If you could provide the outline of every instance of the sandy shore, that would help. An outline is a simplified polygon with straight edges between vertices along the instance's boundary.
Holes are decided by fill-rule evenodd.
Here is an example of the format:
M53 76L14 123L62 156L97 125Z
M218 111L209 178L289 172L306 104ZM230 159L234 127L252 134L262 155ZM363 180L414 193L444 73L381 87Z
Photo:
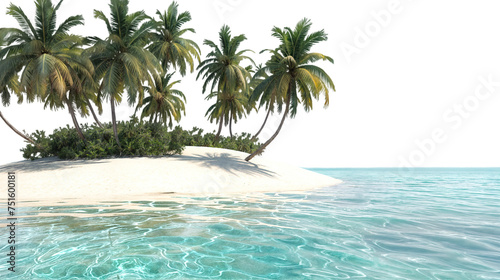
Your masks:
M16 171L17 181L17 195L19 200L37 202L59 202L73 200L90 202L94 201L137 200L143 197L154 197L173 193L178 194L204 195L242 193L303 191L337 184L342 181L287 164L267 160L257 157L251 163L244 161L246 153L223 149L202 147L187 147L181 155L166 157L151 157L64 161L53 158L49 158L33 161L23 161L0 166L0 178L4 178L4 183L0 183L0 201L5 201L7 193L7 172Z

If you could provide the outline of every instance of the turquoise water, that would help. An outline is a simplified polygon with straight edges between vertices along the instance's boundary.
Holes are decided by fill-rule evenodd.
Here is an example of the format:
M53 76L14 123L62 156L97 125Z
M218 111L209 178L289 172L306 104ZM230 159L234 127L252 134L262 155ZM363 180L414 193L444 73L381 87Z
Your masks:
M190 198L165 195L156 201L138 201L75 206L62 205L50 207L23 207L19 221L16 273L7 272L6 256L6 230L1 230L1 244L0 279L106 279L159 279L182 278L266 279L500 279L500 169L420 169L402 173L395 169L315 169L315 171L344 180L341 185L298 194L265 194L229 197Z

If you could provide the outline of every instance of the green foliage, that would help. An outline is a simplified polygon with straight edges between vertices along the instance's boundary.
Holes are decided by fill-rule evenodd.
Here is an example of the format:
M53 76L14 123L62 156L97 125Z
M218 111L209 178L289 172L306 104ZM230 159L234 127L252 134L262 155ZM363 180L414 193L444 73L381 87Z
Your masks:
M24 158L33 160L37 158L40 158L52 156L49 151L50 139L50 138L46 136L44 131L35 130L37 131L31 135L38 145L39 146L35 146L31 144L29 144L24 148L20 151L23 151L23 156Z
M150 96L146 97L141 104L136 107L136 112L142 106L144 106L141 115L141 119L148 116L150 117L149 121L157 123L158 116L161 123L162 123L172 129L173 124L172 120L179 122L183 113L185 114L185 106L186 98L182 91L171 88L180 81L169 82L174 73L164 75L164 77L158 77L154 79L154 86L145 88L150 94Z
M109 99L111 105L113 129L118 146L120 147L117 125L115 115L115 104L121 104L123 93L127 92L128 105L132 105L137 102L141 103L144 98L144 82L152 83L151 78L156 76L161 66L158 60L146 47L152 30L156 25L144 11L129 13L129 0L111 0L109 5L110 11L109 19L102 11L94 10L94 17L103 21L107 27L108 37L104 40L97 37L88 37L94 45L86 51L95 67L96 80L100 81L100 92L104 97Z
M312 22L305 18L298 22L294 29L287 27L283 29L276 27L272 28L272 36L278 38L281 43L276 49L268 50L272 55L264 67L260 67L254 76L254 80L257 79L261 81L255 87L250 97L250 104L260 99L260 107L264 106L273 110L276 104L278 108L278 112L282 112L282 107L288 103L290 107L290 118L296 115L299 104L302 104L306 112L310 111L313 107L312 99L318 100L320 95L324 95L325 101L324 106L329 106L329 87L335 91L335 87L333 82L323 69L317 66L310 64L319 60L333 62L332 58L323 54L310 51L313 46L318 43L327 40L327 34L322 30L309 33ZM285 114L289 114L288 110Z
M202 92L204 93L211 82L210 93L206 99L215 98L216 102L207 110L206 115L210 121L222 122L226 125L230 125L230 132L232 135L231 124L246 115L248 107L248 87L247 82L251 77L249 69L239 65L242 60L246 59L255 64L251 58L242 54L251 50L238 50L241 43L246 40L246 36L242 34L232 37L229 26L223 25L219 33L220 43L220 47L210 40L205 40L204 44L212 48L206 59L199 64L197 78L202 77L205 81L203 85Z
M90 79L93 72L93 67L89 59L82 54L83 37L67 33L70 29L84 24L83 16L79 15L70 16L59 25L56 25L56 17L62 1L55 5L49 0L36 0L35 21L31 22L21 7L11 4L7 9L7 14L15 18L20 28L0 28L0 88L4 88L5 84L14 78L19 78L19 83L26 95L29 102L39 98L45 102L52 102L51 108L57 105L70 89L74 92L80 92L82 84L77 75Z
M254 89L249 99L250 105L260 99L260 106L265 106L268 110L273 111L276 103L278 112L282 111L285 104L282 121L273 136L261 147L254 153L246 158L247 161L251 160L255 155L259 154L273 141L280 131L286 117L295 117L299 104L302 104L306 113L313 108L313 99L318 100L322 93L325 99L325 109L329 104L329 87L335 91L334 83L323 69L311 63L321 60L334 62L332 58L323 54L309 51L315 44L327 40L327 34L322 30L309 33L312 24L309 19L305 18L298 22L294 29L287 27L283 29L276 27L272 28L272 36L280 40L280 46L273 50L268 50L272 55L264 67L258 69L253 78L261 81Z
M156 24L153 33L151 34L152 44L147 48L160 60L163 70L167 72L170 66L179 70L183 77L186 73L188 64L192 73L194 69L194 57L200 62L200 49L194 41L183 37L188 32L195 33L194 28L182 28L183 25L191 20L191 15L189 11L178 13L178 5L175 1L170 4L167 11L161 13L158 9L156 13L159 17L159 21L153 20Z
M31 136L38 145L29 144L21 150L24 158L32 160L45 157L56 156L62 159L89 159L126 156L159 156L181 154L185 146L200 146L226 148L250 153L256 150L259 144L251 140L251 135L246 133L232 138L228 137L222 137L215 143L215 133L203 133L202 129L196 127L188 131L177 126L171 131L167 131L167 127L158 124L140 121L134 117L130 121L118 123L121 151L114 140L111 123L104 124L104 128L85 125L81 127L87 141L80 140L75 129L68 126L56 129L51 135L47 136L44 131L36 131Z
M222 135L216 143L215 139L215 132L211 133L207 133L203 134L203 129L195 127L191 130L187 131L177 126L172 133L178 138L178 142L182 143L186 146L197 146L212 147L230 149L250 153L254 151L258 148L259 144L251 140L251 135L247 133L243 133L232 138L230 137L224 137Z

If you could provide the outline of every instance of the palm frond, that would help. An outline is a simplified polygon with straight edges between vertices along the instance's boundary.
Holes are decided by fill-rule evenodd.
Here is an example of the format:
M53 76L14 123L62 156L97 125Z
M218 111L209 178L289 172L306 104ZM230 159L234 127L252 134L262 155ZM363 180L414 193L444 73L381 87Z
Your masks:
M37 38L36 35L37 34L34 27L31 22L20 7L15 5L11 3L9 7L7 9L7 14L12 16L15 18L22 29L24 33L29 34L31 33L31 37L33 38Z

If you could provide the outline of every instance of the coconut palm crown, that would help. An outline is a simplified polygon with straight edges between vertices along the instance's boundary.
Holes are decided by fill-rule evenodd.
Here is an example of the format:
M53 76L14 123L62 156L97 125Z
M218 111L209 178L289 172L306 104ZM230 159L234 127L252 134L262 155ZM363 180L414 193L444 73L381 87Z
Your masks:
M179 122L183 113L185 116L185 108L186 96L179 90L173 89L174 85L180 82L180 80L170 82L171 79L174 73L171 73L160 79L155 79L154 87L146 87L146 90L151 94L143 100L143 105L144 107L141 114L141 119L150 116L150 122L156 123L159 118L162 123L170 128L173 126L173 120ZM136 111L141 107L142 106L137 106Z
M255 64L251 58L242 54L251 50L247 49L238 51L240 44L247 38L243 34L232 37L229 26L223 25L219 33L220 47L210 40L204 40L204 44L214 49L208 54L206 59L199 64L197 79L203 74L204 82L202 91L204 94L210 82L212 82L210 92L214 92L215 89L220 92L230 92L235 90L238 88L246 88L246 76L248 76L248 70L238 64L244 59L248 59L254 64Z
M59 1L57 5L53 5L51 0L36 0L35 20L34 25L20 7L11 3L7 10L7 14L13 16L21 28L0 28L0 42L3 47L0 51L0 88L5 88L6 83L19 74L20 86L30 102L37 98L45 102L47 98L58 101L59 107L67 106L69 110L76 128L82 139L83 135L80 130L72 107L70 94L79 94L82 90L82 82L80 77L92 77L93 71L93 66L89 59L82 54L83 37L69 34L68 31L73 27L83 24L83 17L79 15L69 17L57 26L56 21L56 14L63 1Z
M182 37L188 32L196 33L193 28L182 28L183 25L191 20L191 14L187 11L178 14L178 3L172 2L167 11L161 13L158 9L156 12L160 20L156 21L156 25L152 37L152 42L148 49L160 60L164 71L168 71L170 66L178 70L183 77L186 73L188 65L191 73L194 69L194 59L200 61L200 49L194 41Z

